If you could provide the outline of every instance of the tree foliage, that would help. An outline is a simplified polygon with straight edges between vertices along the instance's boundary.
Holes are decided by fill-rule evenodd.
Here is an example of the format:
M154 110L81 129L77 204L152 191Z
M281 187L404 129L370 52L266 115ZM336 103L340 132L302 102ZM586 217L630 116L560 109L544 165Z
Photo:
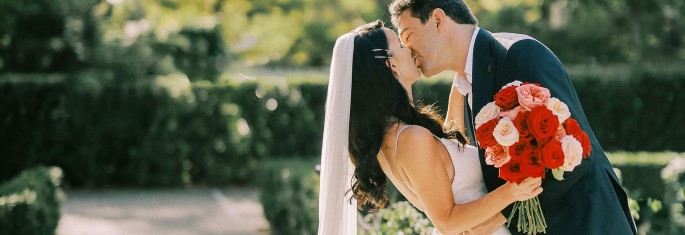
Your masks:
M192 80L215 80L230 64L238 66L282 66L295 67L326 66L330 63L331 49L337 37L366 22L379 19L389 22L387 6L392 0L105 0L30 0L22 1L0 0L0 14L4 17L0 24L0 72L71 72L93 68L108 71L111 78L122 81L135 80L152 75L183 72ZM685 9L685 2L677 0L478 0L466 0L480 21L480 27L493 32L507 31L528 34L548 45L565 63L625 63L681 61L685 59L685 26L681 19Z

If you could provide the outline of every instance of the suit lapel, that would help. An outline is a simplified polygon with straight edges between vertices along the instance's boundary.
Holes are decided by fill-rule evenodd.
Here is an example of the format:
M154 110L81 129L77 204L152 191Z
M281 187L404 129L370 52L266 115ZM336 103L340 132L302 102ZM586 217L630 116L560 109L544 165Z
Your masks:
M473 72L472 76L473 86L473 115L478 114L482 107L493 99L492 94L494 90L493 84L494 84L496 64L495 63L495 53L492 52L491 43L494 39L487 30L480 29L478 33L474 46L473 61Z
M473 84L472 88L473 102L473 112L469 113L471 120L476 116L485 105L493 100L493 95L496 90L495 86L497 78L504 75L504 61L506 57L506 49L494 39L488 31L481 29L478 33L474 46L472 80ZM504 183L504 181L498 178L499 172L497 168L490 166L485 163L484 150L479 148L481 167L483 174L484 182L488 191L492 191ZM475 137L475 129L472 129L471 135Z

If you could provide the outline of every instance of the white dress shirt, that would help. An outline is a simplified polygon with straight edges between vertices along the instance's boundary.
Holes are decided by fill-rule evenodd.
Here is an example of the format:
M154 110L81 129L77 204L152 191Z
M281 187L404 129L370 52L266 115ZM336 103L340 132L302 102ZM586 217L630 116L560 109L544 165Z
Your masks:
M473 60L473 51L476 38L480 29L478 26L476 26L473 33L470 44L469 50L468 50L466 63L464 69L465 77L460 75L458 72L454 75L453 86L456 86L459 93L465 96L468 95L468 101L469 107L472 111L473 94L472 96L472 82Z

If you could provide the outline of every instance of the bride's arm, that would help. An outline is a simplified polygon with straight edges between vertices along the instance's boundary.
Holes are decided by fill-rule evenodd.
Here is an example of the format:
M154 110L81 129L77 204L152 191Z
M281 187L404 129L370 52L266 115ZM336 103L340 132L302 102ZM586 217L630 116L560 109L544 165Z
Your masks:
M457 87L453 84L451 87L445 120L445 125L454 125L450 127L455 128L464 134L465 127L464 108L464 101L465 97L460 93L458 92Z
M464 204L455 204L449 179L445 168L439 155L439 148L444 148L440 143L436 141L427 129L416 127L410 127L400 137L398 146L400 146L396 157L404 172L408 182L416 195L426 214L440 232L446 234L456 234L473 228L496 215L507 206L517 200L525 200L533 197L543 191L539 186L541 181L537 179L529 179L518 185L508 183L487 194L483 198ZM412 146L403 148L401 146Z
M466 136L465 129L465 114L464 116L465 108L465 96L460 93L455 83L453 81L451 88L444 125L444 127L459 131L464 136ZM506 222L506 218L501 213L497 213L486 221L467 231L473 234L491 234L498 230L500 226Z

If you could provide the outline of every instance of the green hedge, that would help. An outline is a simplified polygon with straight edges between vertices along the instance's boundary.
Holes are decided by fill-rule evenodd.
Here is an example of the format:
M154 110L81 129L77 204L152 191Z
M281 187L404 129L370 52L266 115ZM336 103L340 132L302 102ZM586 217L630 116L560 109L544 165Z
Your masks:
M260 167L259 172L260 201L264 209L265 218L269 221L272 234L316 234L318 227L318 210L319 176L315 171L315 165L319 162L311 159L293 158L295 159L282 159L266 162ZM389 199L394 203L387 208L381 209L377 214L367 214L363 217L366 223L358 228L360 234L431 234L432 225L425 215L417 210L402 197L397 190L390 186L389 191Z
M327 84L325 71L288 72L277 71L267 75L226 77L219 84L203 83L190 84L188 78L181 74L172 74L125 85L99 78L111 78L111 74L94 71L79 74L17 75L0 74L0 130L0 180L7 178L30 166L48 164L62 167L68 177L64 183L73 186L99 187L106 186L161 186L199 184L251 184L259 161L290 156L316 156L320 152ZM685 128L678 128L677 120L685 120L685 96L678 92L685 89L685 69L655 70L632 70L622 67L597 68L591 67L575 67L569 70L588 117L605 150L685 151ZM450 87L450 78L424 79L414 86L414 96L424 104L435 104L444 110Z
M681 234L669 232L672 227L674 220L670 214L674 212L669 206L665 206L673 203L673 198L677 196L679 192L670 189L670 180L664 177L664 172L668 165L678 161L676 159L685 157L685 155L671 152L658 153L638 152L615 152L608 155L614 167L619 169L621 181L629 196L634 200L631 208L639 210L636 217L636 222L639 228L647 234ZM681 177L678 182L685 183L685 177Z
M37 167L29 170L25 170L18 176L7 182L0 183L0 234L30 235L39 234L54 234L60 218L60 204L64 197L62 192L59 187L62 176L62 170L57 167Z
M315 161L307 160L278 160L272 162L266 163L260 171L260 201L264 209L264 215L269 222L272 234L316 234L318 227L318 204L319 178L314 169Z
M368 229L362 228L359 230L359 234L372 235L395 234L407 234L428 235L433 234L434 229L432 224L428 218L421 212L416 209L412 204L407 201L396 201L387 207L379 210L378 213L366 215L364 219L370 225Z
M57 165L63 168L67 176L67 183L75 186L114 185L118 184L135 185L155 184L160 185L177 184L181 181L188 150L179 144L181 140L176 132L169 130L175 128L168 120L175 120L188 109L167 96L155 94L151 89L140 86L123 87L105 86L92 79L71 77L54 77L63 81L51 83L20 82L0 84L0 109L3 114L0 154L5 157L0 159L0 179L5 179L28 167L41 164Z
M681 210L685 204L684 194L685 190L685 155L667 152L661 153L639 153L615 152L608 155L615 167L621 171L622 183L632 200L631 208L635 211L637 225L642 234L682 234L685 230L685 213ZM274 161L265 164L260 174L263 179L260 184L261 194L260 198L265 214L273 232L277 234L312 234L316 232L317 225L318 179L313 170L314 161L308 160L291 159ZM389 186L391 205L375 214L364 216L368 225L360 225L360 234L397 234L401 232L408 234L423 234L430 231L430 224L426 217L404 201L394 188Z
M319 151L326 89L322 83L313 84L261 83L251 82L219 85L201 84L190 85L182 75L172 75L128 86L109 85L92 78L93 74L74 75L50 75L45 80L53 82L36 82L40 77L25 78L0 77L0 84L0 130L0 156L7 156L0 159L0 179L6 179L20 170L37 164L49 164L61 166L68 177L65 182L72 186L102 187L107 186L161 186L205 183L220 184L228 183L241 184L250 183L259 159L303 153L312 155Z

